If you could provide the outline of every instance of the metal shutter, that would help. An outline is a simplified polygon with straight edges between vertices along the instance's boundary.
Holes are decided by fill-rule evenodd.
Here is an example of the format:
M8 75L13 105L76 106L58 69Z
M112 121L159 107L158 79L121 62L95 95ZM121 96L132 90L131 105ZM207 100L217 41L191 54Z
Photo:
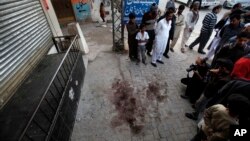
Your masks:
M45 15L43 11L42 6L39 0L0 0L0 99L2 103L3 101L4 97L8 97L5 89L10 89L8 85L12 85L18 81L21 81L29 71L31 67L35 64L46 54L48 50L53 44L52 37L52 33L47 22ZM20 77L23 76L23 78Z

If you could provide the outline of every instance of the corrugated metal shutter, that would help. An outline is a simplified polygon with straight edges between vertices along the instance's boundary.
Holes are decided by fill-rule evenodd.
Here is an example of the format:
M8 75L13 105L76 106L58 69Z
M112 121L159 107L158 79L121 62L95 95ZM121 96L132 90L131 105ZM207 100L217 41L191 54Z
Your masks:
M23 76L28 73L25 68L32 64L36 64L40 59L48 50L53 44L52 35L40 2L39 0L0 0L0 92L4 93L2 88L7 88L8 83L15 78L17 74ZM20 72L21 69L24 72ZM0 96L5 94L0 94Z

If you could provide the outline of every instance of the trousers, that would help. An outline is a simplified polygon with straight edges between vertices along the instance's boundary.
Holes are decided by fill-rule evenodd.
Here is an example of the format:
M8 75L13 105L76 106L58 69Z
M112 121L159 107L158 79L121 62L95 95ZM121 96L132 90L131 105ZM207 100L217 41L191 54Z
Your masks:
M212 31L201 31L200 36L199 34L199 38L198 36L195 41L190 44L189 48L193 48L195 45L199 44L198 52L199 51L203 51L203 50L207 43L212 33Z
M142 62L145 62L146 58L146 57L145 53L146 49L144 45L138 45L138 49L137 47L138 51L138 59L142 59Z

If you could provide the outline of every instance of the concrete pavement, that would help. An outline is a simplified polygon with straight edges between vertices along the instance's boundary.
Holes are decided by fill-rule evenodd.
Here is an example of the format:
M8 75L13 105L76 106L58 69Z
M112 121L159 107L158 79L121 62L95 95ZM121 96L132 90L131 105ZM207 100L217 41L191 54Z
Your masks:
M84 23L81 26L90 50L90 53L85 56L88 60L88 68L86 73L85 80L79 105L74 128L71 140L74 141L185 141L190 140L192 136L196 133L196 123L192 121L184 116L185 112L193 111L188 101L180 98L180 94L184 93L185 86L180 83L180 79L187 76L186 69L192 63L194 63L195 58L200 55L194 50L187 51L185 54L180 53L180 39L175 48L175 53L169 52L170 59L163 59L165 64L158 64L157 68L150 65L151 57L147 57L148 65L141 64L137 65L128 59L128 54L117 54L112 51L112 38L111 25L107 23L107 27L97 27L97 23ZM198 36L201 24L199 22L190 40L192 41ZM201 16L200 21L204 18Z
M88 29L93 28L91 31L84 31L91 53L88 56L89 62L82 94L78 109L75 126L72 136L73 141L135 141L172 141L182 141L189 140L195 134L196 124L184 116L185 112L193 110L187 101L180 98L180 94L184 93L184 86L180 83L180 79L186 76L186 68L193 62L197 55L195 51L188 52L182 55L177 47L175 53L169 53L170 59L164 59L165 65L159 64L157 69L150 65L151 58L147 57L148 65L141 64L137 65L128 59L128 54L117 54L111 51L112 35L109 28L97 27L92 24L84 24Z

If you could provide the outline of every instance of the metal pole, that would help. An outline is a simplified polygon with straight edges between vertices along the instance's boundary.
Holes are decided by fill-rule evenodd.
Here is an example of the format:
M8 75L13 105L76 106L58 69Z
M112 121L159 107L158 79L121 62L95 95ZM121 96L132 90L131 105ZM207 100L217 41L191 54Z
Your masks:
M113 51L124 51L124 26L122 22L123 8L123 2L120 0L113 0L111 1L112 15L112 23L113 29L112 27L113 31Z
M114 16L115 18L114 14L115 16L114 7L114 0L111 0L111 4L112 16L112 33L113 41L113 45L112 49L114 52L116 47L115 46L115 21Z
M121 1L121 29L122 27L121 32L121 40L123 51L124 49L124 26L125 26L123 22L124 16L123 11L124 13L123 9L124 11L123 7L124 1Z

